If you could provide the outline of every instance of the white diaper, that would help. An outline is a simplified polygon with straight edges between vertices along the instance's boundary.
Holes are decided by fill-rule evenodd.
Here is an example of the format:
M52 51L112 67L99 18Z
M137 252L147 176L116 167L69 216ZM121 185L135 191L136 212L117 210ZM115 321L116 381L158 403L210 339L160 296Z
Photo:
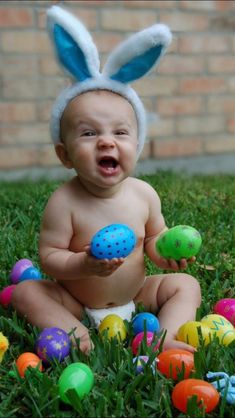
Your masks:
M133 301L128 302L130 303L124 305L101 309L91 309L86 307L84 308L86 313L88 317L91 322L92 326L98 327L101 322L107 315L111 314L115 314L119 316L124 320L130 321L132 317L132 313L136 312L135 311L135 305Z

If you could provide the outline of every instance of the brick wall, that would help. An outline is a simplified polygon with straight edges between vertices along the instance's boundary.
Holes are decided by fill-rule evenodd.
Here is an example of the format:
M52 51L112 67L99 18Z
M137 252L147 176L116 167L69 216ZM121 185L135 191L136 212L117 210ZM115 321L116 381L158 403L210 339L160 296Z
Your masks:
M79 15L91 32L104 60L110 50L129 34L157 22L163 22L169 25L175 37L168 53L155 73L144 79L135 83L135 88L141 96L151 116L149 126L149 140L141 158L154 158L159 159L210 154L231 153L235 151L235 1L228 0L212 1L181 0L177 1L124 1L87 0L85 1L66 1L60 2ZM16 168L50 166L59 165L49 138L48 122L51 105L60 90L67 85L68 81L55 61L45 28L45 9L57 1L0 1L0 170L10 170Z

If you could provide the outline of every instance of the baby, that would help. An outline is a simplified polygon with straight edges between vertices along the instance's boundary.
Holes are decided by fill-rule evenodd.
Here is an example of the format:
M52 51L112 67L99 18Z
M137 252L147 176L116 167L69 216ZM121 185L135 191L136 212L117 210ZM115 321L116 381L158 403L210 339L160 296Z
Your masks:
M66 168L75 170L76 176L57 189L48 201L42 221L39 246L41 265L45 272L55 280L26 281L18 284L13 294L12 302L16 310L27 318L30 323L41 328L56 326L62 328L69 333L74 329L74 336L79 339L80 349L87 354L92 348L89 331L81 321L85 311L96 324L109 313L116 313L124 318L130 319L137 303L142 302L148 311L157 314L162 328L167 330L164 348L183 348L193 351L193 347L176 340L177 329L186 321L195 319L196 310L200 303L200 288L197 280L187 274L178 271L187 268L187 263L196 259L175 261L165 259L156 252L155 244L160 235L167 229L161 210L161 205L159 197L154 189L144 181L131 177L143 144L141 139L144 118L138 100L113 84L112 89L107 82L99 80L93 84L74 91L58 110L58 101L54 109L52 127L56 154ZM92 236L101 228L111 223L123 223L132 228L137 236L137 242L134 250L127 258L97 259L91 255L90 244ZM145 277L144 253L162 270L173 270L177 273L159 274Z

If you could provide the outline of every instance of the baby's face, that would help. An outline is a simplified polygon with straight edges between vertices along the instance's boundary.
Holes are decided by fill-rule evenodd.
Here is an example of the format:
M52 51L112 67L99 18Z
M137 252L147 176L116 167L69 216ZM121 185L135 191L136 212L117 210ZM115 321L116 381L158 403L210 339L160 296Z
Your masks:
M119 183L131 173L135 167L137 144L137 121L132 107L127 100L117 94L107 91L94 91L85 93L73 99L68 105L65 110L61 120L61 133L62 143L57 146L57 153L61 159L60 153L62 149L66 152L67 162L61 161L69 168L74 168L80 178L84 182L91 182L97 186L108 187Z

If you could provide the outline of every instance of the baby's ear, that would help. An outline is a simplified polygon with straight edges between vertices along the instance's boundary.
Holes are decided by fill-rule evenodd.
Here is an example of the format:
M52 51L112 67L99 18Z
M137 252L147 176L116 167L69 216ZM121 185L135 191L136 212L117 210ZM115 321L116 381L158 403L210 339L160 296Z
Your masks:
M73 167L73 165L69 157L67 150L65 146L61 141L60 143L59 143L55 145L55 149L57 156L65 167L69 169L72 169Z
M119 45L109 56L103 70L103 74L107 77L125 84L129 83L142 77L154 68L159 62L162 55L164 54L172 39L171 33L168 27L163 24L156 24L133 35Z

